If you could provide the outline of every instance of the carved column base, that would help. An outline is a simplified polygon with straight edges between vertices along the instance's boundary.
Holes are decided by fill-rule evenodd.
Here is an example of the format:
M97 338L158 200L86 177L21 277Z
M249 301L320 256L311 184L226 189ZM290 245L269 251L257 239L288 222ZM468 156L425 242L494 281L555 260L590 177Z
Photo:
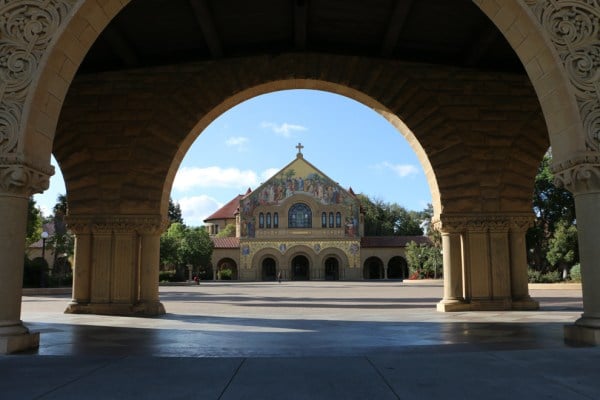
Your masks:
M134 304L114 303L84 303L70 302L66 308L65 313L76 314L93 314L104 315L127 316L134 316L151 317L165 314L165 309L162 303L158 302L142 302Z
M526 297L528 298L524 298L516 300L513 299L512 304L512 310L522 311L526 311L539 310L539 302L535 300L530 297Z
M463 300L455 299L457 300L442 300L437 304L436 308L438 312L450 312L469 311L472 309L469 303Z
M31 332L21 323L13 325L0 327L0 354L8 354L39 348L39 332Z

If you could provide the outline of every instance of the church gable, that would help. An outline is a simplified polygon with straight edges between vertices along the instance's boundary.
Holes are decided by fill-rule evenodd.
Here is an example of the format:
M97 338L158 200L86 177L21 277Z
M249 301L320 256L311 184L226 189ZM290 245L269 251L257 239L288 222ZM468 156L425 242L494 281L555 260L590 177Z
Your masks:
M310 196L319 203L327 205L340 204L350 205L356 202L355 197L341 187L335 182L302 158L298 158L281 170L266 182L242 200L242 206L243 210L248 211L259 205L275 205L280 204L288 198L296 194L302 194Z
M360 207L357 198L303 158L303 153L299 152L294 160L251 193L244 197L240 203L240 217L241 237L254 238L258 229L266 229L261 236L272 236L276 229L294 229L298 228L323 229L333 229L338 231L327 235L350 237L355 237L358 232L358 226ZM300 213L298 207L309 207ZM327 234L322 231L321 235Z

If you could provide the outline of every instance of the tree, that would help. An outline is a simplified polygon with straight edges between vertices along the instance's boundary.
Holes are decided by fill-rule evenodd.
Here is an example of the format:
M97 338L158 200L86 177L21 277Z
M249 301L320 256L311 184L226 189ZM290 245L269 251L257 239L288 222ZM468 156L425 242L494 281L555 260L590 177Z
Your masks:
M227 224L224 229L219 232L219 233L215 236L220 238L223 237L235 237L236 233L236 226L233 224Z
M160 262L162 266L166 266L176 270L179 279L185 279L185 274L188 264L192 266L194 271L198 271L200 267L207 267L212 256L213 247L213 243L204 227L188 227L175 221L161 237L160 244Z
M68 231L65 218L67 213L68 207L67 196L60 193L57 197L57 202L53 208L54 215L50 217L54 226L54 234L48 239L48 247L53 249L54 258L53 259L53 273L60 277L65 277L71 273L70 268L70 264L68 260L74 253L74 236ZM57 262L60 258L61 262Z
M431 245L420 245L413 241L411 241L406 247L406 257L411 277L426 278L437 278L439 275L439 271L442 264L442 255L440 249Z
M423 233L421 226L421 212L409 211L396 203L386 203L379 199L371 200L368 196L361 194L357 194L365 216L365 224L364 228L365 236L393 236L422 235Z
M528 230L527 235L528 260L530 267L536 270L544 272L551 270L553 266L549 264L546 255L549 250L549 244L550 240L554 235L557 228L560 224L572 225L575 221L575 209L573 196L570 192L554 185L554 177L550 168L552 157L550 150L544 157L536 175L535 182L533 200L533 210L536 217L534 223L533 227Z
M36 202L31 196L28 201L28 208L26 234L26 246L29 246L37 241L41 239L42 226L43 222L41 212L36 206Z
M169 223L171 224L175 223L179 223L183 225L184 223L182 216L182 212L179 203L174 203L172 199L170 197L169 202L169 206L168 213Z
M546 258L551 265L558 268L562 271L562 278L566 280L569 269L576 263L578 258L577 253L578 245L577 230L576 225L566 223L564 220L557 225L553 236L549 241L549 249Z

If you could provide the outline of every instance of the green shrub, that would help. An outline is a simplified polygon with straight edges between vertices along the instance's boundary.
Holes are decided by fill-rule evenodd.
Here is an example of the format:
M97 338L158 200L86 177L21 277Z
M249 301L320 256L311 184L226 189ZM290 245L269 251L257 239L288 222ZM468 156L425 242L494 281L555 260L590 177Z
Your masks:
M562 281L562 279L560 271L552 271L545 273L531 269L528 269L528 279L529 283L554 283Z
M226 268L221 270L220 269L219 275L221 280L231 280L232 278L232 274L233 274L231 269Z
M529 270L528 268L528 282L531 283L535 283L539 282L541 273L540 271L534 270L530 268Z
M571 280L575 282L581 282L581 269L580 264L575 264L570 270L570 272L569 272Z
M560 282L562 281L562 277L560 271L552 271L541 275L540 278L540 283L553 283Z
M159 271L159 282L173 282L177 281L177 272L174 270L167 270L165 271Z

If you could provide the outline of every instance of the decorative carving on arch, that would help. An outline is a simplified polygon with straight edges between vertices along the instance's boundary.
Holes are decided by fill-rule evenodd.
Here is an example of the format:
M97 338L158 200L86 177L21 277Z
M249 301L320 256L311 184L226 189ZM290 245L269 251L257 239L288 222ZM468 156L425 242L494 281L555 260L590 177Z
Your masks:
M27 0L18 1L10 0L0 0L0 157L16 152L22 115L25 101L32 82L36 75L41 60L60 26L68 17L70 11L77 0L49 0L45 1Z
M600 79L600 0L524 0L548 34L561 60L571 82L587 136L586 144L589 150L600 150L600 87L598 83Z

